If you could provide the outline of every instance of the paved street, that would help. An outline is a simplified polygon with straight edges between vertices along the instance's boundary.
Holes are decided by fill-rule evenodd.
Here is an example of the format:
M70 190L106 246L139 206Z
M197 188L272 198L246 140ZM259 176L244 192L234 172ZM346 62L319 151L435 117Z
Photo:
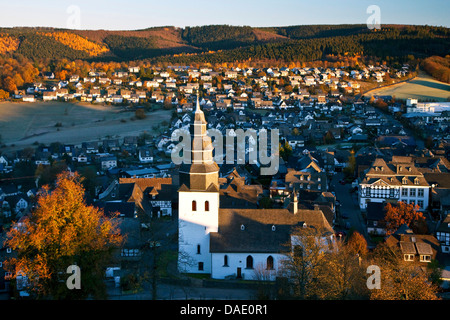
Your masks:
M340 214L337 221L342 221L343 224L340 229L336 227L336 229L341 230L348 232L344 226L347 221L350 225L350 229L354 229L363 235L368 243L369 247L372 247L373 245L370 241L367 232L366 224L362 216L358 203L357 196L357 192L349 193L352 188L351 184L347 184L343 185L338 182L345 176L342 172L338 172L333 178L331 182L331 190L335 192L336 200L340 202ZM345 215L349 217L346 219L339 219Z
M207 288L192 286L184 286L163 284L159 284L157 292L157 300L255 300L255 291L251 289L236 289L214 288ZM134 294L122 294L120 288L115 288L113 283L111 281L108 285L108 300L152 300L152 294L150 288L146 287L142 292Z

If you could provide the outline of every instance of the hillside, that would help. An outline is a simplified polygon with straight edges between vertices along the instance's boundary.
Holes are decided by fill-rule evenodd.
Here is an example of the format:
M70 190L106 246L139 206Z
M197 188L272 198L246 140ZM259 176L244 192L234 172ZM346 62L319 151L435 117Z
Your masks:
M352 56L357 55L370 56L388 60L399 61L406 57L425 58L432 56L444 56L450 53L450 45L449 28L425 26L384 25L381 30L370 30L364 25L314 25L259 28L247 26L211 25L205 26L180 28L170 27L162 27L125 31L93 30L76 30L45 28L0 28L0 55L9 55L17 53L31 60L78 59L93 61L125 61L145 59L175 63L239 61L253 59L291 61L308 61L321 60L330 55Z

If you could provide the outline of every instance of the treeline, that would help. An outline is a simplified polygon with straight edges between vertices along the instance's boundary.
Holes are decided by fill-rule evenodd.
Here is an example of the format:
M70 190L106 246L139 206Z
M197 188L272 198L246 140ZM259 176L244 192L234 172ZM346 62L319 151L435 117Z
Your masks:
M248 26L213 25L208 26L190 27L184 28L181 34L183 40L187 41L191 45L199 47L205 50L225 50L254 44L257 39L252 27Z
M443 82L450 83L450 55L444 57L436 56L432 56L423 60L421 65L424 71L425 71L430 75L436 79Z
M381 31L365 31L358 34L318 38L313 37L302 39L260 44L218 52L193 55L167 56L159 58L158 60L167 60L172 63L187 64L194 62L208 62L215 63L239 61L244 61L250 59L272 59L284 61L311 61L320 60L329 55L357 55L374 56L392 63L397 63L414 58L425 58L431 55L444 55L449 53L450 41L448 28L408 28L387 28Z
M356 25L310 25L292 26L282 27L262 28L260 29L265 30L293 39L302 39L311 38L326 37L345 36L370 31L367 26L362 24Z
M104 41L108 46L112 53L118 57L125 60L141 59L146 58L153 57L158 53L158 49L154 42L153 38L134 37L130 37L117 35L110 35L105 37Z
M111 34L106 35L104 31L99 31L98 43L76 35L67 30L23 28L1 28L0 33L19 40L13 43L8 41L8 51L12 50L32 60L53 59L82 59L90 61L125 61L147 59L186 64L196 62L210 62L215 63L243 61L248 59L290 61L310 61L321 60L330 55L340 55L344 56L359 55L378 57L390 63L401 62L404 57L411 56L422 59L434 55L444 56L450 53L449 28L425 26L385 26L380 30L369 30L366 25L325 25L254 28L247 26L214 25L177 29L179 38L174 34L174 46L160 43L157 33L166 31L155 29L152 34L143 35L141 31L136 31L136 36ZM17 49L11 44L16 44L20 42Z

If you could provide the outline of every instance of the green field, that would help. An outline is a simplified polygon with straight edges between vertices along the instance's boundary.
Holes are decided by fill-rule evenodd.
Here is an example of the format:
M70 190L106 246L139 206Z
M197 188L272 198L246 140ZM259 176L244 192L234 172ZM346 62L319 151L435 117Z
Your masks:
M363 95L369 97L376 95L385 96L383 95L394 96L399 99L405 99L412 98L417 99L420 101L447 101L450 97L450 84L438 81L434 79L430 76L424 73L420 72L418 76L407 82L372 90Z
M107 137L114 138L120 138L127 135L138 135L145 131L151 134L156 132L153 128L165 121L170 122L171 111L163 109L147 113L147 117L142 120L131 120L134 116L134 112L120 112L123 108L116 106L109 106L64 102L47 102L27 103L5 102L0 104L0 133L3 143L9 147L13 144L17 147L23 147L31 145L36 142L47 144L54 142L77 144L86 141L91 141L103 139Z

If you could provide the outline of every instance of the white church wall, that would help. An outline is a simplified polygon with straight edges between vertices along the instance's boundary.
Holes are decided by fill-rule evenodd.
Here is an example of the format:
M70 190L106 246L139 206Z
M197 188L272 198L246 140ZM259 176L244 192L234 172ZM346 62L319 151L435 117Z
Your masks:
M279 270L280 270L282 263L281 261L287 257L283 254L271 253L212 253L212 269L211 278L216 279L227 279L228 277L233 278L237 277L239 273L244 280L267 280L274 281ZM273 259L273 269L267 269L267 262L270 255ZM247 268L247 259L250 255L252 258L252 268ZM225 254L227 257L227 265L224 265L225 259Z
M194 273L211 273L211 255L209 251L210 236L210 232L218 232L218 226L219 192L192 192L179 192L179 249L180 253L179 262L179 270L183 272ZM192 211L192 201L196 201L196 211ZM205 202L209 201L209 211L205 211ZM190 257L188 264L183 258L185 255Z

